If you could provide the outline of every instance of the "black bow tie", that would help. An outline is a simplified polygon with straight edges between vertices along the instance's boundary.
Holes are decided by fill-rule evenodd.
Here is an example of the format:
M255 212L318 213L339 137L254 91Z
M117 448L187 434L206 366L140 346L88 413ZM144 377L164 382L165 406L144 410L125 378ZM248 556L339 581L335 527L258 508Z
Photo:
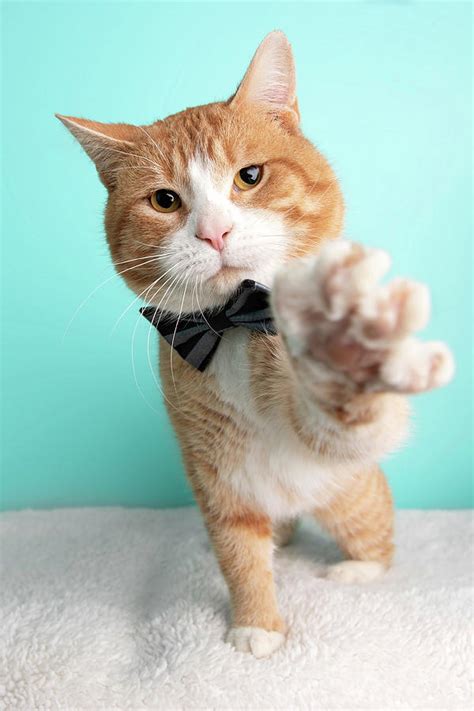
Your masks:
M184 314L179 318L152 306L140 308L140 312L156 327L159 332L181 357L200 371L205 370L217 349L224 332L232 328L241 327L275 336L276 332L269 304L269 295L270 291L267 287L252 280L248 279L243 281L235 294L218 310L208 310L201 313Z

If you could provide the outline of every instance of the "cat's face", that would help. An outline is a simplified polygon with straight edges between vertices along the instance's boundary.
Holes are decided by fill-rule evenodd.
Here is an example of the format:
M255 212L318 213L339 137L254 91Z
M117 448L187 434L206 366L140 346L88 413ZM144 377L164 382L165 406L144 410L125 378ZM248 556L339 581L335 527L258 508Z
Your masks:
M114 263L130 287L146 302L174 312L196 311L224 303L243 279L250 278L271 286L275 272L286 260L314 251L322 240L339 233L342 217L342 201L336 180L327 162L301 134L294 90L294 68L289 44L282 33L271 33L260 46L235 96L229 101L189 109L146 127L117 124L106 125L80 119L60 117L95 162L101 178L109 192L106 214L106 231Z

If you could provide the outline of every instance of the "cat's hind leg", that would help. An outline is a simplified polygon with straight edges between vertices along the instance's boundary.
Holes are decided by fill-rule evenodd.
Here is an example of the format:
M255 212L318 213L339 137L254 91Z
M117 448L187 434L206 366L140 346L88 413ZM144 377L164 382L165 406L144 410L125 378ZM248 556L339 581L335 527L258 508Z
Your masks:
M317 519L336 540L345 555L347 560L328 567L326 577L334 581L350 583L370 582L380 577L391 564L394 550L393 539L393 502L386 478L377 466L355 478L347 489L335 498L328 507L315 509L314 514Z

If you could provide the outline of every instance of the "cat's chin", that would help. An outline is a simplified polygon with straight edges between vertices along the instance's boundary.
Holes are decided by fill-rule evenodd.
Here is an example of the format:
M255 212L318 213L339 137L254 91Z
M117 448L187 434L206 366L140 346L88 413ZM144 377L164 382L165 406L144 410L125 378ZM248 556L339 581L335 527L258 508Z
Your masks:
M209 285L210 285L215 293L221 295L230 295L240 284L248 276L243 268L230 266L224 266L208 280Z

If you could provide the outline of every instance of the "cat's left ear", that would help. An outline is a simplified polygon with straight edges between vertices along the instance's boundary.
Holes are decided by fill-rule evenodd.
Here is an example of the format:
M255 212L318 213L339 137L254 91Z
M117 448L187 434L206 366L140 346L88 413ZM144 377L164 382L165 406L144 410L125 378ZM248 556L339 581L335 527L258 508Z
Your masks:
M299 122L299 114L296 96L296 78L294 61L290 43L282 31L274 31L267 35L259 46L236 93L230 100L230 105L236 107L246 104L260 104L271 114L278 118L289 128L297 129Z

